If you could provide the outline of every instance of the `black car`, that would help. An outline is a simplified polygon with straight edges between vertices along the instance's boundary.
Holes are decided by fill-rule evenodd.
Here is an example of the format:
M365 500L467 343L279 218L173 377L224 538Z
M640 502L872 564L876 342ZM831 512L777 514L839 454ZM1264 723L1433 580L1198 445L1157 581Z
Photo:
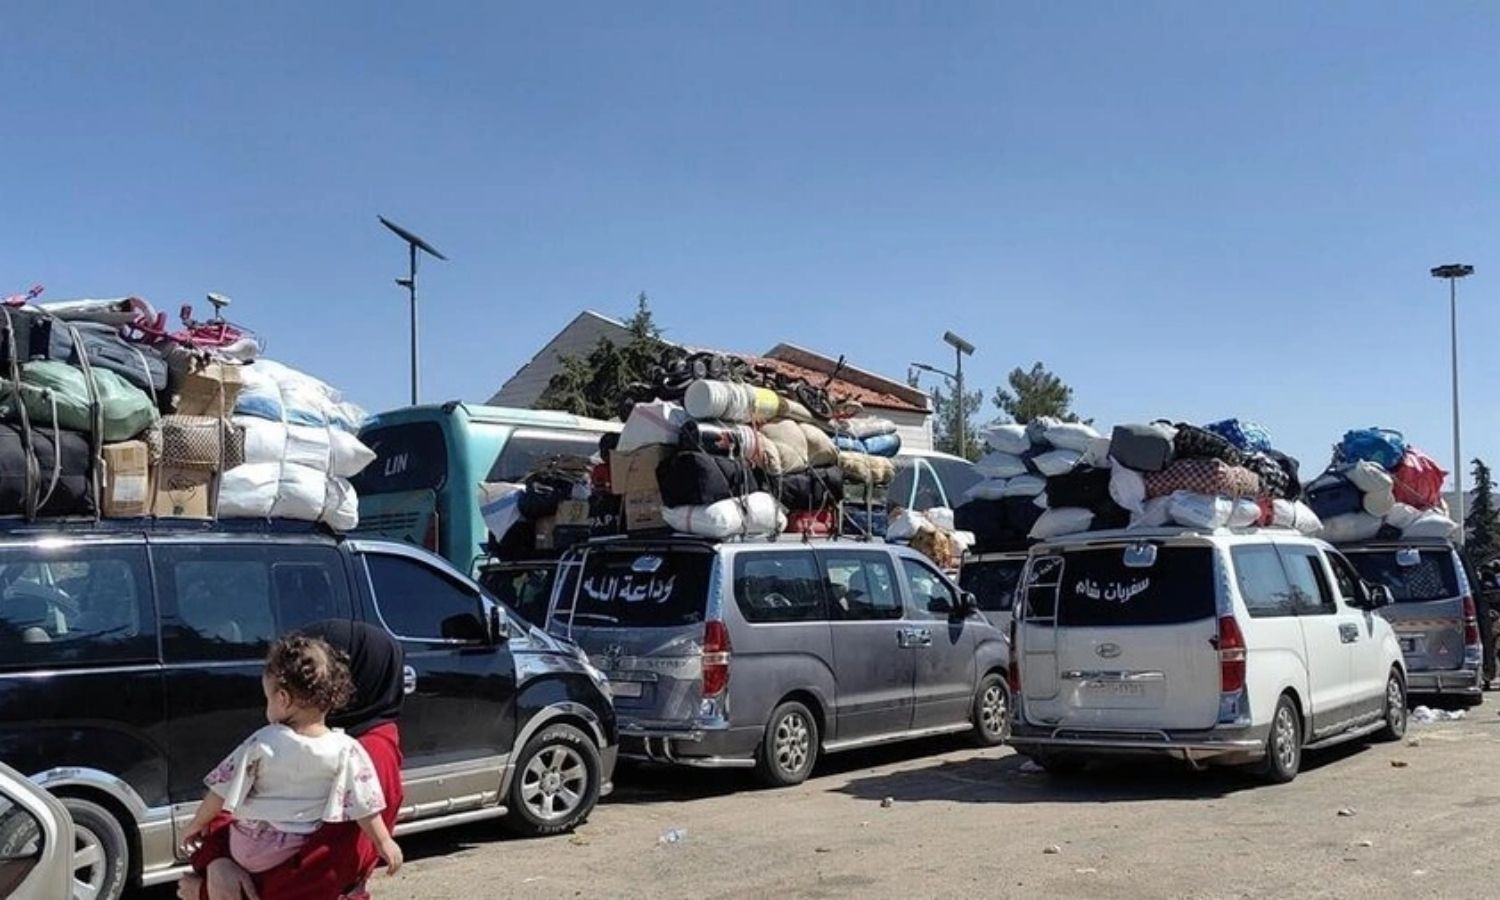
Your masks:
M114 899L130 884L158 885L179 875L178 838L204 792L203 776L242 739L263 724L262 660L273 638L320 619L351 618L384 627L404 645L407 698L400 724L406 766L398 835L502 816L513 831L530 835L556 833L580 823L608 790L617 750L615 720L605 680L575 648L533 628L439 558L410 545L261 527L254 533L187 527L104 527L5 532L0 542L0 758L61 798L75 819L80 850L74 873L85 895ZM557 797L525 787L528 767L560 749L582 774Z

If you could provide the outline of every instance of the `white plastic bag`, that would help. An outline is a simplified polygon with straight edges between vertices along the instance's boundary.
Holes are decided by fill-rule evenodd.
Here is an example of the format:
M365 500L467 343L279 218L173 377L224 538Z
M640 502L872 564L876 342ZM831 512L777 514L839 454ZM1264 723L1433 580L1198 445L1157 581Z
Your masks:
M351 531L357 528L359 519L357 494L348 479L336 476L327 478L325 501L320 520L336 531L341 532Z
M1170 495L1169 513L1171 520L1182 526L1195 528L1212 529L1222 527L1228 523L1233 510L1233 502L1224 497L1178 491Z
M1385 516L1385 524L1403 532L1419 520L1423 516L1423 511L1409 505L1401 503L1395 503Z
M662 515L668 526L678 532L720 539L736 536L759 536L779 533L785 528L785 517L775 499L767 492L755 492L744 498L732 498L705 506L675 507L663 508Z
M1117 505L1133 514L1142 513L1145 504L1147 491L1143 475L1121 464L1117 461L1111 460L1111 477L1109 489L1111 497Z
M619 452L628 452L650 445L677 445L682 428L689 419L687 412L681 405L669 401L660 400L648 403L637 403L632 409L622 429L618 446Z
M1171 521L1170 511L1172 499L1171 495L1167 495L1150 499L1144 502L1141 512L1132 514L1129 529L1159 528L1168 525Z
M964 500L997 500L1009 496L1006 492L1010 479L1004 478L987 478L968 489L964 495Z
M1065 474L1073 470L1078 464L1082 455L1079 451L1067 449L1057 449L1036 456L1031 461L1039 473L1046 477L1054 477Z
M1007 481L999 496L1004 497L1031 497L1039 495L1045 491L1046 485L1045 479L1034 475L1024 475Z
M1047 510L1035 523L1028 537L1037 540L1044 540L1063 535L1087 531L1093 521L1094 513L1087 509L1067 507Z
M1112 440L1107 436L1100 436L1089 443L1088 449L1083 453L1080 465L1096 468L1103 468L1108 466L1111 461L1110 449Z
M1447 516L1435 510L1431 510L1421 514L1418 519L1404 529L1402 533L1403 537L1412 539L1427 538L1436 538L1449 539L1458 532L1458 525Z
M937 527L951 532L955 530L954 510L946 507L933 507L926 510L924 514L928 521Z
M1383 518L1391 512L1395 505L1394 489L1386 488L1380 490L1363 493L1362 504L1365 512L1378 518Z
M1101 435L1089 425L1073 422L1064 422L1054 419L1044 418L1037 421L1043 424L1040 430L1044 442L1057 449L1073 450L1081 454L1089 450L1093 442L1100 439Z
M990 425L982 434L985 442L991 450L1018 456L1031 450L1031 442L1028 436L1026 426L1012 423Z
M889 517L885 537L889 541L908 541L918 532L929 524L927 518L921 513L907 509L903 509Z
M1256 501L1245 498L1239 498L1233 501L1232 508L1226 525L1231 528L1248 528L1254 526L1261 518L1262 510Z
M1273 502L1272 526L1293 529L1305 535L1312 536L1319 534L1323 529L1323 524L1314 511L1301 501L1290 501L1276 498Z
M1381 467L1373 463L1362 461L1351 467L1345 473L1350 481L1364 493L1390 491L1394 483L1392 476Z
M1363 512L1354 512L1333 517L1324 521L1321 536L1326 541L1336 544L1360 542L1374 538L1381 528L1382 520Z
M1022 458L1013 454L997 451L993 451L976 462L976 468L988 478L1007 479L1026 474L1028 470Z

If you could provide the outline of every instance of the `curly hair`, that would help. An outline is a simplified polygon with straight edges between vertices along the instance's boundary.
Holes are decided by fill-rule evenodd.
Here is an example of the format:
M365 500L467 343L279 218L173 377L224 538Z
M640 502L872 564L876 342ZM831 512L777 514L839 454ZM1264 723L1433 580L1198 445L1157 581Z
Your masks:
M278 640L273 644L267 657L265 673L277 687L287 692L297 704L327 712L335 711L347 705L355 693L347 654L337 650L320 638L299 634L292 634Z

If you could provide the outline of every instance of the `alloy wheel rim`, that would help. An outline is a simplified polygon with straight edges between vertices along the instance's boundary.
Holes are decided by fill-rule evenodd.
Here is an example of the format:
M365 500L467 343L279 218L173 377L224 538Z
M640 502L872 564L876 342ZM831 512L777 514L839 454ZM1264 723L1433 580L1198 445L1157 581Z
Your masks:
M989 735L1004 735L1007 722L1007 707L1004 692L998 685L991 685L986 691L981 701L981 726Z
M809 758L811 734L807 721L800 713L793 712L783 717L777 725L775 736L775 756L778 767L784 772L795 773L801 770Z
M1388 681L1387 696L1388 723L1393 730L1400 731L1404 726L1406 715L1405 704L1399 681L1393 677Z
M581 756L569 746L553 745L543 749L534 756L523 772L521 787L522 800L534 816L545 821L554 821L568 817L582 804L588 781L588 772Z
M1290 710L1284 707L1277 714L1276 723L1274 749L1277 759L1284 771L1291 771L1295 764L1297 752L1295 733L1295 727Z
M75 827L75 848L73 878L73 900L94 900L101 895L107 874L107 866L102 844L96 835L86 828Z

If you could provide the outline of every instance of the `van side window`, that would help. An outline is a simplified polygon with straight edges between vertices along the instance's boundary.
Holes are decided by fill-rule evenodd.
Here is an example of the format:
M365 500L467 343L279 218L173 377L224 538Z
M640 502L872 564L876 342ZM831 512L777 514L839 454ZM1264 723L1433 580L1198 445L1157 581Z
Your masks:
M379 614L390 631L398 638L422 641L452 641L482 643L487 637L481 614L479 594L430 567L403 557L376 553L367 555L366 560Z
M144 547L92 546L54 549L23 547L0 551L0 667L112 662L154 661L156 656L155 608L152 597Z
M946 580L932 568L914 560L903 558L901 562L906 585L911 602L911 611L916 618L948 619L958 607L956 595Z
M1355 603L1360 596L1357 584L1359 576L1352 566L1340 553L1330 553L1327 557L1335 577L1335 583L1346 603Z
M830 618L837 620L875 620L902 619L903 613L900 598L896 589L895 574L888 555L876 552L822 553L830 600Z
M1313 548L1291 547L1280 548L1287 575L1296 595L1297 611L1299 615L1331 615L1338 612L1324 572L1320 555Z
M815 558L807 551L743 553L736 556L734 566L734 593L740 611L747 621L754 623L816 621L824 619L823 587Z
M323 619L351 617L352 613L342 558L334 548L265 544L207 544L195 545L159 545L152 551L164 605L163 647L167 661L256 659L264 656L275 637Z
M1276 548L1268 544L1233 547L1230 553L1241 595L1252 618L1292 616L1297 613L1296 595Z

